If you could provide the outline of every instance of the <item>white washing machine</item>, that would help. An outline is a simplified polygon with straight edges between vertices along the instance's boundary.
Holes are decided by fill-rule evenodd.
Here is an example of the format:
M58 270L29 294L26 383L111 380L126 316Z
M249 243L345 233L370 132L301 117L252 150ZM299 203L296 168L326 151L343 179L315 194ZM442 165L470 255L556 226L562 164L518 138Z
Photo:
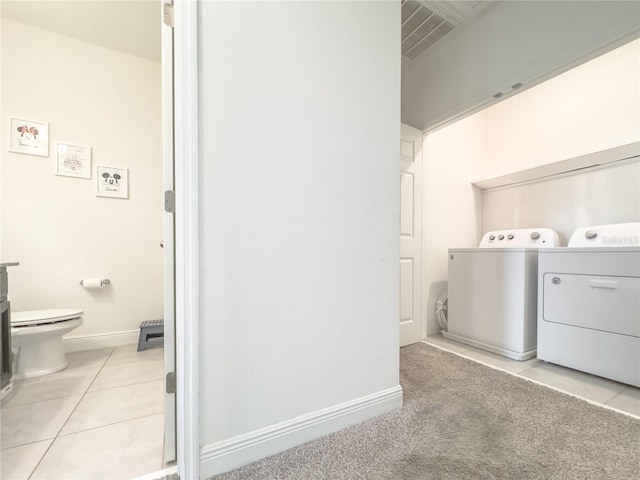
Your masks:
M543 250L539 255L538 357L546 361L640 387L640 222L580 228L574 232L567 248Z
M442 333L446 338L518 360L526 360L536 355L537 262L539 249L560 246L557 232L547 228L533 228L490 232L485 234L477 248L449 249L449 262L447 330Z

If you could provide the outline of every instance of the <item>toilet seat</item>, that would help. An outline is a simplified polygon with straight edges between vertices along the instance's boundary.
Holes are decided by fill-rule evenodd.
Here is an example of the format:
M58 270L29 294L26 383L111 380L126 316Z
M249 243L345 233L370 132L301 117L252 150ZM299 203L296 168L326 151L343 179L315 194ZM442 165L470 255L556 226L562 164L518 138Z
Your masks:
M49 310L42 310L15 312L11 312L11 326L20 328L23 327L31 327L41 325L54 324L79 318L83 315L83 311L79 309L53 309Z

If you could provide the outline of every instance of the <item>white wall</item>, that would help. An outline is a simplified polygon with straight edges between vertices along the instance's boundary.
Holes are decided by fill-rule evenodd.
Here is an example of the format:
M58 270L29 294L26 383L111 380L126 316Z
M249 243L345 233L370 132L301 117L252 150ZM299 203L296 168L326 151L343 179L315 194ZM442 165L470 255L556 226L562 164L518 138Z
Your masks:
M201 190L201 388L201 441L204 447L203 475L220 472L400 405L398 350L398 312L399 198L398 169L400 114L399 2L203 2L200 6ZM365 398L379 398L391 389L394 398L377 409L361 409ZM347 413L341 410L352 401L358 407ZM345 413L333 423L326 420L339 411Z
M160 243L162 238L161 85L160 64L103 48L9 20L2 20L2 134L3 138L1 191L2 205L2 261L19 261L21 266L10 269L10 296L13 311L50 308L80 308L85 311L84 324L73 332L71 337L136 330L142 320L162 318L163 307L162 288L163 270ZM8 116L49 122L50 144L48 158L8 152ZM54 175L55 141L92 146L94 171L91 180ZM95 165L119 166L129 168L129 200L96 197ZM113 284L99 291L87 291L78 285L81 278L109 278Z
M509 1L497 2L472 22L450 33L416 60L405 64L402 73L402 122L424 130L432 129L495 102L493 95L499 92L505 93L503 99L514 92L510 86L523 82L523 88L528 88L619 45L632 35L637 35L640 30L640 4L636 2L606 0L602 1Z
M486 153L477 178L490 178L640 141L640 38L586 63L484 111L486 142Z
M508 174L574 157L640 141L640 63L640 40L636 40L507 100L425 136L425 160L426 164L424 206L426 210L424 251L426 284L423 301L428 301L427 318L427 334L438 332L433 316L434 302L439 292L447 288L447 248L476 246L485 231L508 228L550 227L558 230L564 245L574 229L586 225L638 221L638 183L637 164L611 166L606 169L592 169L578 174L518 187L481 192L470 185L473 181Z
M484 152L484 126L482 114L477 114L431 134L425 136L423 152L424 170L423 211L423 292L427 307L427 315L423 336L434 334L439 331L434 314L435 302L439 294L447 288L448 267L447 248L476 246L481 236L481 192L471 184L478 166L483 162Z
M526 228L543 226L555 229L559 234L562 245L566 245L573 231L578 228L593 225L634 222L640 222L640 157L632 161L610 164L604 168L594 168L550 178L537 182L484 192L482 198L482 231L488 231L509 228Z

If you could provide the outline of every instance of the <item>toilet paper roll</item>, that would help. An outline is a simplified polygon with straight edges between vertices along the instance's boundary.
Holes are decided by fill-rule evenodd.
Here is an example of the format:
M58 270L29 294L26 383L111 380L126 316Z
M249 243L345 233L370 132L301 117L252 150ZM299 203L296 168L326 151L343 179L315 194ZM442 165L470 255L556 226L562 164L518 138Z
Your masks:
M97 278L99 279L84 279L82 280L82 284L83 288L88 289L98 289L103 287L103 284L102 279Z

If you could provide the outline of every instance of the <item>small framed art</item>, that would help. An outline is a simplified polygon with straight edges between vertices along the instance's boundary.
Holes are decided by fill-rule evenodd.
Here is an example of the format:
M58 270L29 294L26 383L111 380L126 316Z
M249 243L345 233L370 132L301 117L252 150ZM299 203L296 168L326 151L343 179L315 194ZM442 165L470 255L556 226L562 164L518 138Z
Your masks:
M68 176L87 179L91 178L91 147L85 146L75 145L57 142L56 149L56 175Z
M96 166L97 190L96 196L128 199L128 169L104 166Z
M49 127L47 123L38 122L10 117L10 140L9 151L26 154L49 157Z

